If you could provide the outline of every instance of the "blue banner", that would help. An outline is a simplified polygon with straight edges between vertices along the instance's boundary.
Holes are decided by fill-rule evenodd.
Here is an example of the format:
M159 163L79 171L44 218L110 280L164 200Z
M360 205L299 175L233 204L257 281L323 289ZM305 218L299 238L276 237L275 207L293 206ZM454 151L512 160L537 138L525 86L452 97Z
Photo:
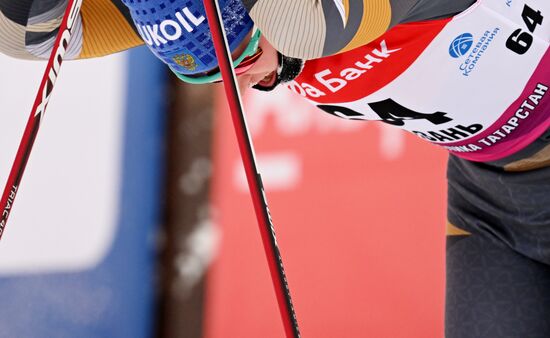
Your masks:
M114 235L105 254L97 264L81 271L59 272L35 272L30 269L23 274L13 273L5 274L0 269L0 337L80 337L127 337L132 338L151 337L153 328L153 281L155 254L155 237L160 220L164 163L165 103L165 67L155 59L147 49L139 48L130 52L126 62L126 100L123 127L119 134L122 140L119 186L114 188L118 193ZM63 233L56 234L55 222L63 222L63 207L59 206L59 219L53 221L49 231L63 239ZM0 246L10 239L10 229L21 226L13 222L8 227ZM81 154L65 154L76 161ZM63 196L58 203L63 203L62 198L79 199L79 196ZM29 244L21 241L15 245L23 247ZM12 258L3 256L1 260L8 261ZM74 107L73 113L78 115L78 107ZM68 251L63 253L70 257L73 253ZM82 217L94 217L93 213ZM35 250L32 246L23 250ZM79 184L74 179L71 184ZM56 114L51 109L49 114Z

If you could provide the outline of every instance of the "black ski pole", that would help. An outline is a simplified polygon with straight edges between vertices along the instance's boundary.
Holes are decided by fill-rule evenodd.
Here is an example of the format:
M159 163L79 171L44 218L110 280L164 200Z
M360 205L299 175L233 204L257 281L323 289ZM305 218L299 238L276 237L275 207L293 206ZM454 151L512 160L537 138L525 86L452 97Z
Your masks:
M261 177L258 172L252 143L244 115L243 108L234 70L232 66L232 59L225 31L222 27L223 20L219 6L216 0L203 0L215 47L220 69L222 74L226 96L229 104L249 187L252 198L269 267L278 302L279 308L287 338L300 338L298 325L281 257L276 238L273 224L267 203Z

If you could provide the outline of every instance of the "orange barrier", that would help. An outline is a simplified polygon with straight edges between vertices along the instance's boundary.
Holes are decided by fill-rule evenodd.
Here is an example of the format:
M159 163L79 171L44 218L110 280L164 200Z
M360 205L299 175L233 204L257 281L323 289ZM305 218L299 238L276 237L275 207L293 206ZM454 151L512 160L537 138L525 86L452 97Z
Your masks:
M420 338L443 337L445 186L444 172L446 153L395 128L379 123L342 120L319 111L301 98L284 89L272 94L250 93L245 98L245 105L267 194L303 337L324 338L357 337ZM217 258L209 272L205 316L205 338L279 338L284 335L275 299L229 114L223 96L218 102L214 156L213 215L222 236Z

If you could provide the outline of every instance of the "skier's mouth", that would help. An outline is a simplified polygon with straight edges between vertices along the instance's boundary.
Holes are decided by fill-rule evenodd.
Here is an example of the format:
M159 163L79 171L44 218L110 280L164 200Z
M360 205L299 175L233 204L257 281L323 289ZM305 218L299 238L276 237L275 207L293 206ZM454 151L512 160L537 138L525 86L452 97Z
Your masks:
M276 81L276 71L274 71L265 77L259 82L256 84L264 87L269 87L273 86L275 81Z

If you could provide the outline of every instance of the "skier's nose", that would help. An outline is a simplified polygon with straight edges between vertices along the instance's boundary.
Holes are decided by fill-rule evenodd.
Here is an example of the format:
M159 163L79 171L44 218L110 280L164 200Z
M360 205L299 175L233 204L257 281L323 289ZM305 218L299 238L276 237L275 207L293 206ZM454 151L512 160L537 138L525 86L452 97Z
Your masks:
M241 94L244 94L248 88L249 88L253 85L252 80L252 76L247 74L244 74L237 77L237 78L239 89Z

